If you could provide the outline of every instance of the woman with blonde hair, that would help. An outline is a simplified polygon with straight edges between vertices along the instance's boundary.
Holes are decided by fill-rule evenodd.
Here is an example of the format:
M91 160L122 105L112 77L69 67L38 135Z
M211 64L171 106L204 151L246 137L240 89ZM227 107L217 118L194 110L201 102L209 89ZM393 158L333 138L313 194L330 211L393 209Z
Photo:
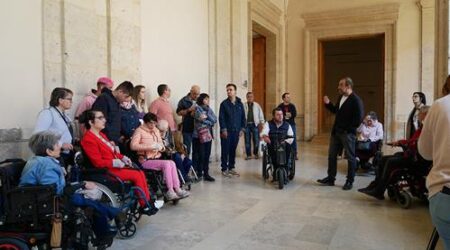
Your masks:
M146 97L145 99L146 90L145 86L141 85L136 85L138 86L135 86L133 91L132 98L137 110L139 113L139 118L142 119L145 114L148 113L148 106L146 103Z

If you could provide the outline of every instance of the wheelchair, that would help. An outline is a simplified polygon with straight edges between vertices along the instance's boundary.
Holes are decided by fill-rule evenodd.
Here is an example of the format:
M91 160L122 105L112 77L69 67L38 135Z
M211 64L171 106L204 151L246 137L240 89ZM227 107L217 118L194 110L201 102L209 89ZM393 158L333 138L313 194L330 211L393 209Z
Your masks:
M361 150L357 148L355 149L356 157L358 157L359 161L357 164L357 170L359 166L362 170L369 170L373 169L373 166L377 166L378 163L383 155L382 151L383 141L384 140L379 140L375 142L375 148L374 152L367 151L365 150ZM371 166L368 161L373 157L373 160Z
M74 165L70 170L71 179L86 181L91 181L95 183L102 192L102 196L100 201L114 207L121 208L126 215L126 219L121 228L120 227L118 233L121 239L128 239L134 237L137 231L137 224L142 215L139 209L139 204L138 202L139 198L136 192L143 196L144 196L143 191L138 187L134 186L132 182L123 180L111 173L105 168L96 168L92 165L87 156L86 157L83 151L75 153ZM157 197L151 196L152 200Z
M426 178L431 167L431 161L419 160L421 161L414 162L409 166L398 168L391 172L388 181L387 192L390 199L397 202L402 208L407 209L411 207L412 203L412 198L416 197L423 201L427 202L428 192L426 185ZM404 152L407 146L401 145Z
M31 186L18 187L19 182L22 170L25 165L25 161L18 159L10 159L0 163L0 249L16 249L27 250L31 248L44 249L50 249L50 242L52 230L52 218L57 210L61 213L62 224L61 247L64 249L88 249L93 246L99 249L105 249L112 245L113 239L117 231L113 231L113 234L105 235L95 235L92 227L93 209L73 206L65 196L60 197L56 195L56 190L54 185Z
M262 162L262 176L264 181L268 179L272 175L274 181L278 181L278 188L283 189L288 182L294 178L295 174L295 156L293 150L288 150L286 144L284 140L293 137L284 136L280 134L276 134L276 135L270 138L273 145L273 154L272 156L268 144L262 144L263 157ZM285 152L288 151L288 154Z

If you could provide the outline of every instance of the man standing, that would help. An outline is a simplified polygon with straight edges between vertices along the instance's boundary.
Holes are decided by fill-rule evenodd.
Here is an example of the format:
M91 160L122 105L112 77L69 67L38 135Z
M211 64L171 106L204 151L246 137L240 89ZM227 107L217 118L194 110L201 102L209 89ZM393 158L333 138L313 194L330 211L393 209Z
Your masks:
M112 89L114 84L112 80L110 78L106 77L100 77L97 81L97 89L91 89L90 93L87 94L83 99L78 106L75 114L75 118L77 118L85 111L90 109L97 98L102 93L102 89L105 88Z
M226 84L226 89L228 98L223 101L220 105L219 112L220 138L221 138L221 165L222 175L226 177L239 176L239 175L235 170L235 156L239 138L243 133L245 129L245 120L244 107L241 99L236 96L236 85L232 83Z
M157 88L157 90L159 97L150 104L149 108L149 112L150 112L156 115L158 120L167 120L169 124L169 126L172 132L176 131L177 130L173 114L173 110L169 100L171 92L170 88L165 84L160 84Z
M292 104L290 98L290 94L285 92L282 96L282 98L283 102L278 106L283 112L284 119L290 124L294 133L294 140L292 146L293 149L295 153L295 159L298 160L297 148L296 135L296 127L295 120L297 113L295 105Z
M448 214L450 210L450 123L450 74L447 78L442 90L444 97L437 100L432 105L424 122L421 134L418 143L418 149L422 157L428 160L433 160L433 165L426 180L427 188L429 191L428 200L429 198L429 208L433 224L436 228L443 241L445 249L450 249L450 218Z
M349 77L340 79L338 87L339 97L336 105L332 104L327 95L323 98L326 108L336 115L331 134L328 156L328 176L322 179L317 180L319 183L330 186L334 186L337 169L337 157L339 150L343 147L347 153L348 157L348 170L346 183L343 187L343 190L350 190L353 186L356 167L355 151L356 135L356 130L362 121L364 114L363 105L361 100L353 91L353 80Z
M178 102L177 110L176 111L178 115L182 116L182 130L183 142L187 147L187 155L189 155L191 151L192 140L192 136L194 128L194 117L196 105L195 106L196 100L200 93L200 87L196 85L193 85L189 93Z
M108 88L103 88L102 93L96 100L91 108L102 112L106 119L105 129L101 132L104 132L110 140L114 141L119 146L121 135L121 109L120 104L127 101L133 91L134 86L131 82L125 81L120 84L113 92Z
M244 106L245 112L246 121L245 134L245 140L246 160L251 159L252 155L251 147L251 143L253 140L253 154L256 160L260 157L258 156L259 140L259 130L264 124L264 115L262 110L259 104L254 101L254 96L252 92L248 92L246 96L247 101Z

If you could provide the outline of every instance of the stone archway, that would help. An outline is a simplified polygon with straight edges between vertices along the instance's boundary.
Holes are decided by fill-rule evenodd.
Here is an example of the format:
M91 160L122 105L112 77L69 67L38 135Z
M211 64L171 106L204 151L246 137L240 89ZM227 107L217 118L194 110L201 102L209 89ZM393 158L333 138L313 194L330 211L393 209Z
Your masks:
M385 109L385 128L387 140L390 140L398 135L403 135L403 127L396 126L395 119L395 109L392 108L395 101L395 65L396 35L395 25L398 18L399 7L398 4L387 4L353 9L304 14L302 17L305 21L305 77L305 125L305 140L310 139L318 133L318 109L317 104L319 100L318 81L318 62L319 50L318 45L320 40L329 39L348 38L367 35L385 34L385 69L384 73L385 85L385 101L384 105Z

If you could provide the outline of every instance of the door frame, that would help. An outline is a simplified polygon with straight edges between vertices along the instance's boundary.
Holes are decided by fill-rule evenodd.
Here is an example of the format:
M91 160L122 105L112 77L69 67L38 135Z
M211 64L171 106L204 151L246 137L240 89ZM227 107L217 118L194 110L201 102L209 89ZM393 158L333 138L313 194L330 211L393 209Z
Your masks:
M385 81L384 77L385 65L385 34L372 34L368 35L366 34L364 35L346 37L322 39L319 40L318 49L318 90L317 105L318 109L317 116L317 128L318 134L324 133L326 131L322 131L322 126L324 122L324 118L323 113L325 109L323 102L323 96L325 95L324 70L325 59L324 56L324 48L323 46L324 42L332 42L337 41L358 39L371 38L378 38L382 43L381 47L382 53L381 57L382 65L382 78L384 83ZM385 96L381 96L383 104L383 125L385 115L386 117ZM384 84L379 84L378 86L382 90L378 93L385 93L384 88ZM366 114L369 110L365 110Z

